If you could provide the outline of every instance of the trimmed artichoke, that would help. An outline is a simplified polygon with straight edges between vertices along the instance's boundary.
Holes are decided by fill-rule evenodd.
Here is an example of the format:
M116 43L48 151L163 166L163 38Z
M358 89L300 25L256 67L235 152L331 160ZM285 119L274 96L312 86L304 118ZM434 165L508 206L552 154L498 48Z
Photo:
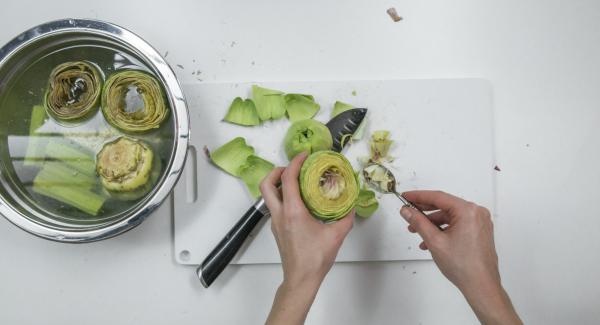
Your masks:
M60 121L71 121L80 119L85 117L96 109L102 86L102 80L101 75L97 68L89 63L81 61L67 62L59 65L53 69L50 75L48 88L45 95L44 102L45 107L48 113L56 119Z
M284 139L284 146L288 159L291 160L298 154L305 151L312 153L322 150L327 150L331 149L333 142L332 136L328 128L324 124L312 119L307 119L293 123L288 130Z
M129 70L118 72L110 76L104 85L102 97L102 111L107 121L113 126L125 132L143 132L154 129L159 128L161 124L168 116L168 111L162 87L154 77L142 71Z
M310 155L305 161L301 168L299 180L302 199L311 213L317 218L324 221L333 221L338 220L346 216L354 207L358 197L359 191L359 185L355 174L349 161L342 154L331 151L320 151Z
M134 199L144 194L153 186L147 186L150 180L153 169L153 163L155 160L153 151L149 146L141 141L126 137L121 137L116 140L105 144L97 156L96 163L96 170L101 180L103 187L110 193L130 193L135 192L136 195L128 197L128 199Z

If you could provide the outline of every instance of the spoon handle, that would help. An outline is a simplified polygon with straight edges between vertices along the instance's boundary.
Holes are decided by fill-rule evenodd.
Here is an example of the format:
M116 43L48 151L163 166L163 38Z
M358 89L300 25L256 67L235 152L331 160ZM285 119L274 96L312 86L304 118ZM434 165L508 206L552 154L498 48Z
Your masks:
M405 198L399 193L397 192L393 192L402 202L405 206L408 206L420 212L424 215L427 216L422 210L417 207L412 203ZM435 226L442 231L445 231L443 230L445 229L438 225Z
M394 193L402 202L405 205L415 209L420 212L424 214L424 212L420 209L417 207L412 203L405 198L399 193L398 192L394 192Z

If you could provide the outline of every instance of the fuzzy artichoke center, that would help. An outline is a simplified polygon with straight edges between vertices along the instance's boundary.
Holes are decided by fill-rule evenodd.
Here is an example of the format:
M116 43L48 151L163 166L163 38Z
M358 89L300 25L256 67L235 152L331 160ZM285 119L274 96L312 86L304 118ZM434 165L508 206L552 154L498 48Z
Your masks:
M335 200L339 198L344 192L346 188L346 182L338 168L332 167L326 170L321 176L319 182L319 189L322 196L330 200Z

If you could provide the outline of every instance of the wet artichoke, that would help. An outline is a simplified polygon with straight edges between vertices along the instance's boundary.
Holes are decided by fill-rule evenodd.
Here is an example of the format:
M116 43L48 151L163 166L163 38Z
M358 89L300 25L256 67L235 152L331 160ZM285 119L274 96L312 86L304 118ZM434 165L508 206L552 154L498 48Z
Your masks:
M295 122L291 125L286 134L284 140L284 146L288 159L290 160L299 153L306 151L310 153L322 150L327 150L331 149L333 142L332 136L328 128L324 124L312 119L308 119Z
M152 149L146 144L141 141L126 137L121 137L116 140L105 144L97 156L96 163L96 170L101 180L103 187L110 193L129 193L129 195L120 199L135 199L148 192L152 185L150 180L155 159Z
M83 118L96 109L102 86L102 80L101 75L97 68L89 63L81 61L67 62L59 65L53 69L50 75L48 87L45 94L44 104L48 113L56 119L60 121L71 121Z
M324 221L333 221L341 219L349 213L354 207L358 197L359 191L359 185L351 165L347 159L341 154L331 151L320 151L310 155L305 161L301 169L299 179L301 195L304 202L311 213L317 218Z
M137 133L159 128L161 124L168 116L168 111L162 87L154 77L144 72L131 70L114 73L108 78L104 86L102 96L102 111L106 119L110 124L119 129L126 132L135 132Z

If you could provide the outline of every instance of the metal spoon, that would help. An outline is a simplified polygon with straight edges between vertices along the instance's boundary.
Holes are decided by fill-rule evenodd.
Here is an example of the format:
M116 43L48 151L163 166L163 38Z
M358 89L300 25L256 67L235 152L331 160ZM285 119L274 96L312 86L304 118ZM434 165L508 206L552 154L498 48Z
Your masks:
M382 165L378 163L374 163L372 162L366 166L363 170L363 176L366 182L371 185L372 188L379 192L383 194L394 194L401 200L404 205L411 207L424 214L422 210L418 208L413 204L401 195L396 189L396 180L394 176L389 169Z

